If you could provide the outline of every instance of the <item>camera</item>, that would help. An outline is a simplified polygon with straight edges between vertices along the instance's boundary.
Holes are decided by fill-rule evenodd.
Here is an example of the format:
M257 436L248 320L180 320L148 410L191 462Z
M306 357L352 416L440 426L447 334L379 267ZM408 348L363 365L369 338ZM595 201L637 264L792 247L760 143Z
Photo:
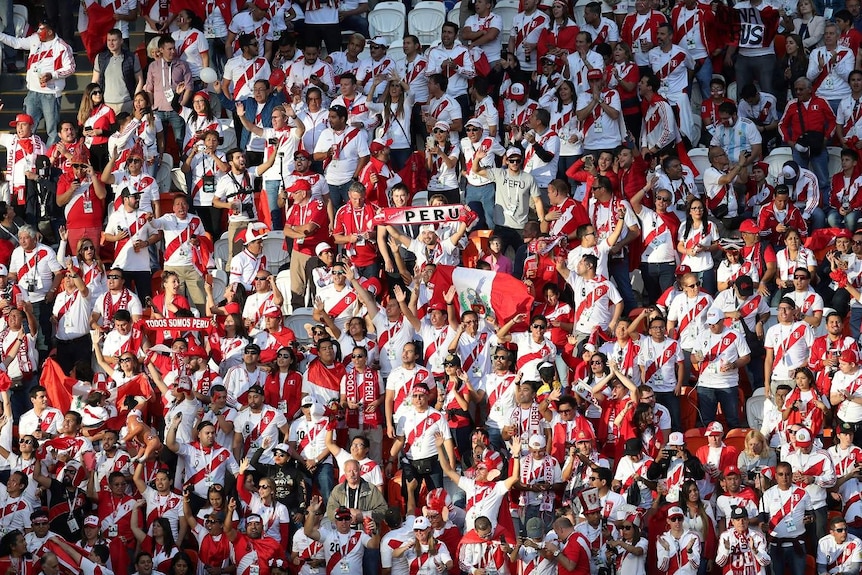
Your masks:
M269 138L266 142L270 145L277 145L278 143L278 138Z
M147 107L142 110L142 114L147 115L149 115L153 113L153 111L151 107Z
M26 290L27 292L31 292L31 293L36 291L36 284L34 280L27 280L26 285L25 283Z

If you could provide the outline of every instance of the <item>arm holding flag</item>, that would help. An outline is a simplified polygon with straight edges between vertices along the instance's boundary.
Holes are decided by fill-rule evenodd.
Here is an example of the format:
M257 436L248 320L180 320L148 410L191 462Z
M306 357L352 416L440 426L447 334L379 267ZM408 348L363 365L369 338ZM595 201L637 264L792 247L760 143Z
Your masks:
M497 330L496 334L499 341L503 343L510 343L513 337L509 334L510 330L517 324L527 321L527 313L519 313Z

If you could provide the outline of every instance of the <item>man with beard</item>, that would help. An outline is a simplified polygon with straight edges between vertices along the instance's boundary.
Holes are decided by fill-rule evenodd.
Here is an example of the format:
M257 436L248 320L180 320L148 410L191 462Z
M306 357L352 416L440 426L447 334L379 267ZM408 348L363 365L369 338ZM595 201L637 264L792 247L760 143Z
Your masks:
M228 511L224 521L224 534L231 543L232 547L232 554L235 559L237 575L269 575L270 571L269 564L272 559L285 559L285 551L276 539L264 535L262 517L254 512L246 518L246 532L242 533L236 530L233 519L236 508L236 500L231 498L228 504Z
M82 537L81 527L85 516L86 493L77 486L84 484L86 473L83 465L75 461L68 461L56 478L43 475L41 465L34 465L34 479L47 495L47 502L49 506L49 520L51 530L69 541L76 541Z

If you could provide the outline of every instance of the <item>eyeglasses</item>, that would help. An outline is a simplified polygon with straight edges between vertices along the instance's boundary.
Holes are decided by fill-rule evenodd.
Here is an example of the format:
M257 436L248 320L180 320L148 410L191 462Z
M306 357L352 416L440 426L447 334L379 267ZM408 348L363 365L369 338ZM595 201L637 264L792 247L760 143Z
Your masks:
M346 275L346 272L340 271L334 271L333 270L332 275L337 276L341 276Z
M33 445L33 441L29 439L19 439L18 441L19 445Z
M531 325L531 328L536 329L544 330L546 329L546 325L542 324L535 324Z
M115 280L122 279L122 276L118 275L107 275L107 279L113 279Z
M674 522L678 522L683 520L683 518L679 516L675 517L673 517L669 518L669 521Z
M82 246L82 251L96 250L94 249L96 248L92 245Z
M120 358L120 360L119 360L121 363L130 362L134 359L130 357L126 357L124 358Z
M351 520L351 517L341 518L336 517L336 521L338 522L349 521Z
M277 353L277 358L282 359L291 359L291 355L289 354L283 354L279 353L278 355Z
M354 354L350 356L354 359L366 358L364 357L367 357L363 354Z
M508 360L508 356L502 355L498 355L493 357L496 360Z
M862 240L853 240L852 243L854 245L862 245Z
M127 163L141 163L143 159L139 158L128 158L127 161Z
M482 131L480 128L474 127L467 127L466 130L468 132L473 132Z
M244 354L247 355L259 355L260 352L256 351L244 351Z

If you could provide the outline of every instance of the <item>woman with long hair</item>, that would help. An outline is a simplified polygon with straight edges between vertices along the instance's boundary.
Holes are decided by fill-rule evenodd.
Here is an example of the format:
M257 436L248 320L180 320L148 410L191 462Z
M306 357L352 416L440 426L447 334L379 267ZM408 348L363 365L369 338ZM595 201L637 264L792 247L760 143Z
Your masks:
M556 102L551 111L550 129L556 132L560 140L560 148L557 177L565 180L567 170L582 152L582 136L576 114L577 107L575 86L571 80L563 80L557 88L556 93Z
M209 487L207 494L207 504L198 511L195 517L196 521L199 526L204 526L207 517L212 517L219 513L225 516L229 513L228 503L225 497L224 488L221 484L215 484ZM232 521L237 522L239 519L239 513L234 509Z
M246 345L251 342L242 317L238 311L227 315L224 319L223 329L217 329L206 339L205 346L209 354L219 365L220 374L224 375L229 368L242 363L243 350Z
M107 361L101 349L97 338L93 346L94 354L98 363L108 376L113 385L109 385L109 390L124 384L138 376L142 371L135 352L131 351L126 351L121 353L116 365L113 365Z
M19 243L17 236L19 226L25 224L21 220L16 221L16 215L14 207L10 202L0 201L0 239L9 241L14 247L18 247Z
M191 308L189 301L185 296L178 293L180 286L179 276L175 271L165 270L162 274L162 283L163 291L154 296L150 301L151 315L152 319L176 318L181 311L189 312ZM168 339L172 339L179 334L170 330L155 330L154 344L162 344Z
M614 154L610 151L604 150L595 155L591 154L586 154L572 164L566 172L566 176L574 181L584 183L586 190L590 190L594 181L597 176L606 176L611 182L613 191L619 190L619 179L614 169Z
M141 551L146 551L152 555L154 569L166 574L172 564L172 560L179 550L175 542L170 522L166 517L157 517L152 524L152 535L149 535L139 527L141 509L146 507L147 501L142 499L135 502L131 516L131 529Z
M650 404L640 403L632 410L625 410L617 415L616 423L621 429L621 438L623 442L633 438L639 438L644 446L644 452L654 459L658 456L659 450L666 440L656 422L654 407Z
M275 365L268 375L264 387L264 403L275 407L290 419L297 415L300 409L302 382L302 374L297 371L297 361L296 354L292 348L286 346L277 350Z
M165 571L166 575L192 575L192 569L193 567L191 557L185 552L180 549L173 557L170 562L169 569Z
M216 511L209 512L202 516L195 514L192 509L190 492L186 491L183 496L183 516L181 520L185 521L198 544L199 558L195 575L208 575L213 567L218 570L230 562L231 545L227 538L223 536L224 517L226 512ZM221 491L217 491L217 497L221 497Z
M777 292L773 299L773 305L777 305L777 300L786 294L794 291L794 280L798 269L807 270L809 280L816 279L817 260L813 251L804 246L799 231L789 227L785 232L783 238L785 247L776 253L776 262L778 269L777 283L781 290ZM808 286L812 286L810 280Z
M551 54L559 58L565 58L568 54L576 52L575 42L579 29L576 23L570 16L570 9L568 3L563 0L554 0L550 11L551 19L547 27L542 30L537 47L537 54L539 61L547 54Z
M782 411L782 417L785 425L789 426L795 424L804 425L811 433L812 437L819 436L824 426L825 420L829 412L829 406L826 398L821 395L815 385L815 375L807 366L796 370L794 377L796 385L786 398Z
M639 67L634 62L631 47L624 42L618 42L612 54L613 63L606 72L608 79L607 84L609 89L615 89L619 92L623 116L627 131L631 133L636 143L639 141L642 120L639 96L637 90L637 85L640 79Z
M11 473L22 472L30 479L24 493L32 508L38 507L40 499L37 493L38 483L32 479L36 462L36 452L39 446L38 440L30 433L17 438L18 453L14 453L11 448L9 449L3 446L4 442L0 442L0 457L8 466ZM0 421L0 430L7 426L12 426L11 412L7 411L7 415ZM8 392L3 392L4 398L4 404L8 402ZM11 438L11 428L8 432Z
M275 496L275 481L270 477L262 477L255 482L253 473L245 474L250 465L250 459L245 457L240 464L237 479L237 491L246 516L250 514L256 514L260 516L262 521L262 534L281 542L286 545L289 540L290 514L286 506L278 501Z
M407 560L410 570L410 575L421 575L445 572L452 567L453 561L449 551L444 543L437 541L433 534L434 530L426 517L420 515L414 519L412 527L414 536L393 551L392 557L397 559L403 557ZM481 531L485 521L489 524L483 527L489 537L492 533L492 528L488 519L477 518L476 523L477 532Z
M472 450L470 444L470 436L473 425L469 410L470 398L475 392L470 383L468 374L462 370L461 358L457 354L449 353L443 360L444 374L442 382L443 396L437 398L437 409L446 415L450 430L458 451L462 456L465 468L472 467Z
M192 98L192 108L181 105L180 100L185 91L192 88L181 82L177 87L175 96L171 104L175 112L179 114L185 123L185 135L180 152L182 156L188 155L192 148L199 144L203 145L203 137L206 132L211 131L221 134L221 126L212 109L209 93L204 90L195 92Z
M759 430L753 429L746 434L744 441L745 448L738 456L737 466L740 470L743 483L750 486L754 486L754 477L762 469L775 466L777 462L777 457L775 452L769 445L764 435Z
M445 196L448 203L453 204L460 203L459 175L457 168L460 155L460 144L453 144L449 136L450 132L450 125L444 121L438 121L433 128L432 139L426 143L426 164L430 174L430 180L428 184L428 194L441 194Z
M140 140L144 153L145 159L143 168L150 177L157 177L162 155L165 149L165 142L162 122L154 113L151 99L148 93L140 90L133 98L133 107L136 116L140 115L140 123L135 131L135 136L132 140ZM160 187L164 187L160 178Z
M81 276L89 291L89 300L94 303L98 297L107 291L107 283L105 266L100 260L95 242L87 236L78 241L75 254L72 259L74 264L81 269ZM68 233L65 227L61 226L59 230L60 244L57 254L58 261L64 262L68 246Z
M397 172L402 169L413 151L410 130L414 100L413 95L409 93L409 85L402 79L397 77L393 68L392 76L389 80L383 95L383 103L368 101L367 106L372 114L381 115L383 119L382 127L383 131L382 138L386 140L393 140L390 146L390 158L393 170ZM375 95L377 87L384 79L383 74L375 77L369 93Z
M791 14L785 14L782 19L786 28L793 28L793 34L797 35L801 38L803 45L809 52L817 47L821 46L825 30L826 20L824 17L817 14L816 8L813 0L799 0L797 4L797 16L793 18Z
M700 198L694 198L688 204L686 210L686 218L679 228L677 250L682 256L681 265L687 265L699 279L708 293L717 293L716 275L713 269L713 259L712 252L721 250L717 228L707 217L705 203Z
M619 538L607 540L607 561L616 567L616 573L628 575L645 575L648 541L642 534L640 528L635 522L632 516L627 516L618 526Z
M711 505L705 505L696 482L690 479L683 482L680 492L679 504L683 512L683 528L694 532L699 536L701 543L701 563L698 571L698 575L706 575L711 569L712 560L707 558L714 557L716 550L717 533L714 513Z
M92 167L98 172L102 172L109 159L108 146L108 138L112 132L116 119L114 111L104 102L102 89L98 83L91 83L86 86L79 108L77 117L81 132L85 139L85 146L89 149Z
M606 354L599 352L585 352L586 360L581 364L586 370L581 372L574 389L574 396L579 403L579 407L583 410L584 416L593 421L597 422L601 416L601 409L596 402L589 400L592 389L596 384L611 373ZM609 393L608 389L603 390Z
M779 76L783 79L783 83L776 87L775 95L777 96L779 109L783 109L783 104L795 97L791 92L793 86L796 80L802 77L806 77L808 65L808 57L804 46L804 42L798 34L790 34L785 41L785 54L778 64L778 69L783 72Z
M27 544L24 533L17 528L4 534L0 540L0 569L4 573L13 573L16 575L35 575L40 572L36 562L32 557L28 551Z

